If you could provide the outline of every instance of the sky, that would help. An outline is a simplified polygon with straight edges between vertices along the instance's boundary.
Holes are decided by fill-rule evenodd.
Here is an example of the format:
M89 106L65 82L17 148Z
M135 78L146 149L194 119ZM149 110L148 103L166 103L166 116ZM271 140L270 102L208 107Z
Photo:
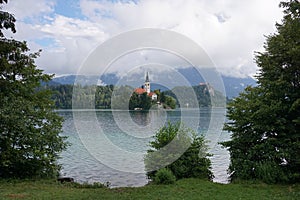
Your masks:
M3 10L13 13L17 21L16 26L17 34L6 33L6 37L13 37L19 40L26 40L31 51L42 49L41 56L36 60L36 64L47 73L54 73L58 76L70 74L77 74L80 67L93 50L104 42L127 31L145 28L159 28L177 32L191 39L205 50L221 74L234 77L242 77L253 76L258 69L254 61L254 52L262 51L266 36L276 32L275 23L281 21L283 15L282 10L279 6L279 0L167 0L72 0L10 0L8 4L3 6ZM142 52L138 55L146 59L150 56ZM161 55L155 52L155 58ZM129 59L134 59L132 55Z

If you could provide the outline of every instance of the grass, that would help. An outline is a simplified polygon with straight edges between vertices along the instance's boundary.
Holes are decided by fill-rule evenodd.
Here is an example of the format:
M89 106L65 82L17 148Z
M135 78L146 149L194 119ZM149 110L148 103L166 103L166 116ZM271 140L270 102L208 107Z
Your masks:
M197 179L185 179L178 181L172 185L149 185L137 188L113 188L113 189L97 187L97 185L92 186L75 184L64 184L51 180L26 181L12 180L0 180L0 199L146 199L156 200L161 199L300 199L300 185L268 185L261 183L245 183L247 182L224 185Z

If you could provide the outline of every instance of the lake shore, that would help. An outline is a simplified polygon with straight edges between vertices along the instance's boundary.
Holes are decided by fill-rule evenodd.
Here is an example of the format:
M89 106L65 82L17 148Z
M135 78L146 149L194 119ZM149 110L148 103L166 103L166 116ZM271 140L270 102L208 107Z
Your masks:
M254 183L246 182L230 184L220 184L198 179L183 179L172 185L148 185L141 187L127 187L108 189L110 188L89 188L85 187L81 188L70 183L62 184L54 180L39 180L35 181L29 180L0 180L0 199L152 199L150 200L157 199L300 199L300 185L269 185L261 183Z

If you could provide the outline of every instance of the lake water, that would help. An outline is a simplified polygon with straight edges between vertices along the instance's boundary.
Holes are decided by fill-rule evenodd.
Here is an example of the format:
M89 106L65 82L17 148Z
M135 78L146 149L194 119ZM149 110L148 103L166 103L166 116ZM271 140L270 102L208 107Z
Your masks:
M112 187L135 186L142 186L148 183L144 170L143 156L149 148L148 144L152 137L158 129L169 121L173 122L182 121L186 126L195 130L200 134L204 134L209 141L209 152L213 154L211 158L215 182L227 183L228 176L226 171L229 164L229 153L219 145L218 142L229 140L230 134L221 130L225 119L225 109L221 108L210 109L206 108L198 110L189 109L181 110L155 110L147 112L135 111L137 112L102 110L61 110L57 111L65 120L63 126L63 135L68 136L68 141L72 144L67 150L63 152L59 161L63 165L62 174L64 176L72 177L78 182L110 182Z

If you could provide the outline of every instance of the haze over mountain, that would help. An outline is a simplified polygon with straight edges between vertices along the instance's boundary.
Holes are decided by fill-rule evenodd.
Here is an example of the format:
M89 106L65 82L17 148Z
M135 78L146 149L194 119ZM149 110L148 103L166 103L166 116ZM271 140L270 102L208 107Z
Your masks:
M144 79L144 75L138 73L132 74L128 77L121 77L115 73L107 73L100 76L93 75L95 76L71 75L63 76L54 78L50 84L74 84L77 77L77 81L84 85L130 85L134 87L140 87L143 83ZM163 78L165 82L169 84L165 84L157 79L156 75L153 74L152 79L150 73L151 89L153 90L157 89L166 90L171 89L176 86L194 86L207 82L199 74L194 68L190 67L188 68L181 68L177 70L177 73L183 76L188 82L178 81L178 79L174 80L172 77L173 74L167 76L167 71L165 74L161 73L160 74ZM241 78L231 77L222 75L221 77L224 84L225 91L228 98L232 98L235 97L249 85L255 85L256 81L251 77Z

